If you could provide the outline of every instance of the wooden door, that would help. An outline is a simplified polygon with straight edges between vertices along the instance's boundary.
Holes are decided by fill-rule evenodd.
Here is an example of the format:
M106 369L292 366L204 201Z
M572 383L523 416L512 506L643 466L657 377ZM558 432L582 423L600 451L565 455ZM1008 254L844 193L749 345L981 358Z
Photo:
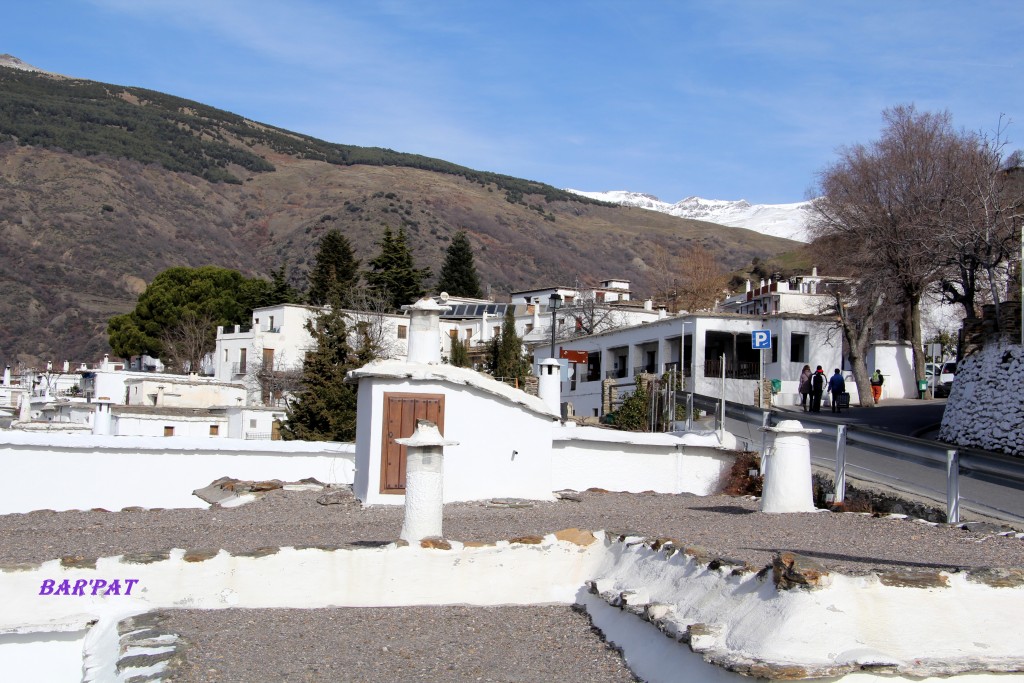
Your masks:
M415 430L416 421L421 419L433 421L443 435L444 429L444 396L439 394L417 394L386 392L384 396L384 409L380 490L382 494L404 494L406 473L406 447L395 442L395 439L412 436Z

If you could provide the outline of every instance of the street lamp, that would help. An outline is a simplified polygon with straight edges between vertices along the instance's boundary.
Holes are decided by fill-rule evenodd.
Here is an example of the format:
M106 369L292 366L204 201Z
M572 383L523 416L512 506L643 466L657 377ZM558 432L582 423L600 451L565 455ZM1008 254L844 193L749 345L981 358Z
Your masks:
M556 292L551 294L549 301L549 308L551 311L552 318L551 327L551 351L550 356L553 360L555 357L556 321L556 315L557 309L561 307L562 297Z

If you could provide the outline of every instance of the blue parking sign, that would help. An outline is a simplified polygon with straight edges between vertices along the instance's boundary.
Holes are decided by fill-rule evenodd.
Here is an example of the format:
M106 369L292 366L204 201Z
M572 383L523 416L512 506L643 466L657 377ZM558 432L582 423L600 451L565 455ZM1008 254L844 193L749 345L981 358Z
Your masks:
M752 333L752 349L769 349L772 347L771 343L772 339L770 330L754 330Z

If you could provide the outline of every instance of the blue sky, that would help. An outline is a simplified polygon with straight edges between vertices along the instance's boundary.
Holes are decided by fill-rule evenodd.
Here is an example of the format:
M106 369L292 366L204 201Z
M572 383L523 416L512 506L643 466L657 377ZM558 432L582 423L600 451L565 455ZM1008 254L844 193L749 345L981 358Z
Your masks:
M589 191L624 190L647 192L671 202L690 195L776 204L803 200L839 146L877 138L884 107L914 102L920 110L949 110L958 128L992 131L1003 113L1014 121L1008 132L1013 147L1024 147L1024 2L930 0L837 2L636 0L629 1L334 0L26 0L6 3L0 28L0 49L42 69L88 79L149 88L193 99L261 121L335 142L379 146L436 157L472 167Z

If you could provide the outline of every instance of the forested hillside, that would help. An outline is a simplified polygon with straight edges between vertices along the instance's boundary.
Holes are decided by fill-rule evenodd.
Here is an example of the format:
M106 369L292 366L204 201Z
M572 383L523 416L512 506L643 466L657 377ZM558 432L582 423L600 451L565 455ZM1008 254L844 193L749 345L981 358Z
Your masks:
M230 113L151 91L0 69L0 285L7 294L0 302L0 363L93 360L106 351L105 320L132 308L139 291L159 272L174 265L218 265L261 276L286 263L301 282L322 233L335 227L349 238L360 259L372 258L385 227L406 228L418 265L438 272L449 240L460 229L467 231L485 288L498 298L513 289L610 277L627 278L644 295L657 277L653 256L659 249L676 258L695 242L706 247L731 269L793 248L794 243L746 231L590 201L540 183L470 169L422 156L328 143L244 119Z

